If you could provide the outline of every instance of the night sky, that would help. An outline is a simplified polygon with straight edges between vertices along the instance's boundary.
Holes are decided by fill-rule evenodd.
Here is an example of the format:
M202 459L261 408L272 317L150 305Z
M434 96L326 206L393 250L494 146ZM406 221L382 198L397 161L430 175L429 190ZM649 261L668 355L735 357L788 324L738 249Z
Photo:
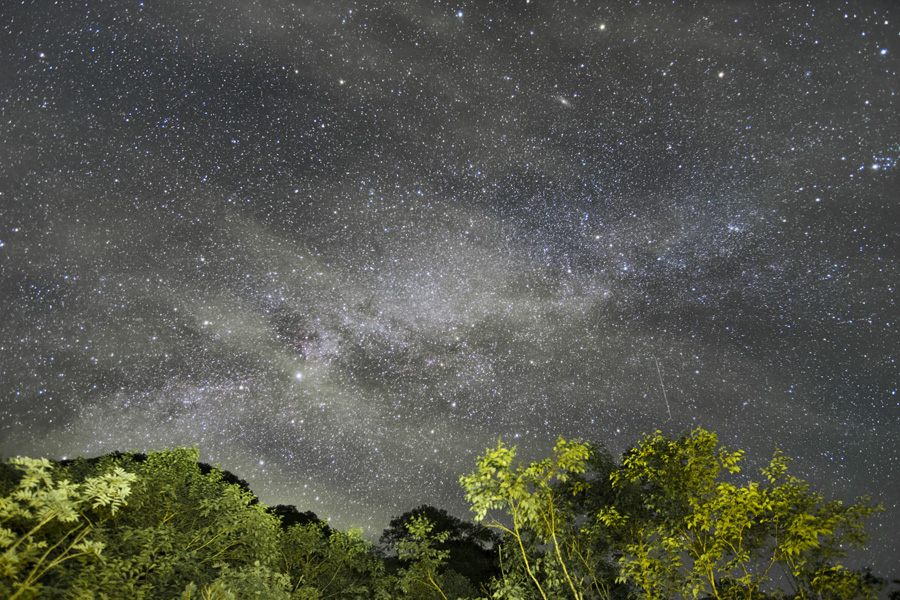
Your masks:
M870 493L888 509L872 520L869 562L884 576L900 565L900 313L896 299L900 276L900 15L891 2L552 2L200 0L52 1L2 2L0 20L0 454L60 457L197 445L203 459L244 477L265 504L292 504L377 537L389 519L424 502L467 515L459 478L501 436L530 461L547 454L558 435L604 443L617 455L647 432L710 429L729 447L747 449L746 472L755 477L777 447L796 459L792 471L832 498Z

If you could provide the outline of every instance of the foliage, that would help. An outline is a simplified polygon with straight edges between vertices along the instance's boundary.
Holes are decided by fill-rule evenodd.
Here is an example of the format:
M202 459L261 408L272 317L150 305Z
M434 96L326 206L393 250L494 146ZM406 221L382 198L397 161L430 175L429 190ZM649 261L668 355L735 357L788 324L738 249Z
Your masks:
M258 561L252 566L244 566L238 569L233 569L227 565L223 565L217 579L211 584L204 586L201 591L193 581L189 583L180 597L183 600L247 600L263 598L267 600L291 600L290 587L290 581L285 575L275 572L263 566Z
M847 570L841 563L848 548L863 548L868 539L864 522L878 509L865 498L847 506L810 491L805 483L788 474L788 460L777 451L757 483L739 473L744 453L719 447L716 435L699 429L673 440L658 432L645 437L617 463L602 446L558 439L551 457L529 464L515 464L516 448L499 444L478 458L475 471L459 479L478 523L466 523L426 504L392 520L381 539L398 557L379 556L358 530L340 531L292 506L264 507L240 479L198 462L196 448L141 454L116 454L55 464L45 459L16 458L0 467L0 597L13 599L113 600L118 599L242 600L252 598L280 600L453 600L473 597L479 578L494 572L484 591L492 600L695 599L873 600L884 584L869 573ZM788 592L773 588L778 577L790 583Z
M467 581L458 583L465 588L475 588L488 583L493 576L497 574L497 547L500 542L500 536L492 530L480 524L460 519L448 514L446 510L427 505L423 505L390 520L380 539L381 545L380 551L385 555L385 562L388 572L394 573L399 567L400 560L391 555L398 550L399 544L405 540L414 540L409 528L413 520L419 518L428 520L432 527L429 534L435 549L449 551L444 565L446 572L455 571L456 575L446 575L458 580L461 576ZM446 533L446 538L441 541L436 538Z
M111 518L124 506L136 477L119 468L95 477L88 478L80 485L65 480L55 481L51 472L52 466L48 459L14 458L8 461L23 472L16 488L11 494L0 499L0 586L0 595L10 600L36 597L44 587L41 580L70 561L83 562L90 558L101 558L105 545L94 536L95 529ZM93 510L93 519L84 513L86 506Z
M252 494L238 485L226 483L220 471L212 470L203 475L197 461L197 449L179 449L151 453L138 462L127 455L113 455L96 462L78 461L64 468L79 477L108 465L125 465L136 474L138 479L126 510L121 511L114 527L104 528L101 539L109 548L105 561L88 565L81 569L65 573L61 583L76 589L101 589L108 597L151 598L172 598L183 592L192 581L201 589L214 583L226 568L238 569L258 563L265 568L272 568L278 556L278 519L265 511Z
M229 592L235 600L249 600L263 597L267 600L291 600L290 579L285 575L272 570L255 561L253 565L244 565L236 569L226 564L221 565L218 576L211 586L213 588L218 587Z
M401 539L398 544L398 553L400 560L410 564L407 568L401 569L398 586L407 597L428 598L436 593L444 600L448 600L441 586L439 571L449 558L449 551L436 549L436 546L445 542L451 536L449 531L432 534L434 524L425 517L415 516L406 525L409 535L408 539Z
M618 581L618 566L612 559L612 555L623 539L621 532L590 525L595 521L597 513L605 507L615 506L630 514L640 509L642 495L635 487L612 487L611 475L619 468L612 456L602 444L590 445L590 455L585 465L585 473L572 474L568 481L557 485L561 499L566 505L565 511L579 528L571 537L567 548L572 559L588 577L591 592L595 597L604 599L633 598L633 594L627 582Z
M322 600L331 598L352 599L361 599L375 598L382 594L381 588L384 571L383 563L375 556L369 543L362 539L362 533L359 529L346 532L331 529L321 521L291 526L282 537L277 569L288 577L293 598L308 600Z
M300 512L294 505L284 505L280 504L273 507L267 507L266 510L271 514L279 518L282 529L287 530L292 526L298 524L318 523L324 525L324 532L330 536L331 528L317 516L315 512L311 511Z
M658 433L645 437L637 448L625 455L621 468L611 475L613 487L640 488L643 506L629 514L612 505L597 511L597 525L619 531L622 542L618 548L621 579L635 584L641 598L653 599L673 597L758 598L777 566L784 570L794 582L796 598L869 598L875 595L857 575L846 570L835 560L844 556L843 547L862 547L867 539L862 524L878 508L866 505L867 499L846 508L839 502L825 502L820 494L811 493L805 483L787 474L788 460L777 452L764 472L766 482L739 485L723 480L724 474L738 474L743 453L719 448L715 434L699 429L674 441Z
M483 521L493 511L502 510L511 522L507 523L492 515L487 525L502 531L508 538L506 561L503 567L503 579L495 582L495 595L514 597L523 594L525 590L534 589L543 600L569 594L577 600L583 599L595 576L584 568L590 568L590 561L585 561L578 529L560 496L559 484L566 483L573 474L584 473L586 462L590 455L590 447L580 441L568 441L560 437L554 448L554 457L525 466L513 467L516 447L508 448L501 442L477 461L476 471L459 479L478 521ZM577 486L570 492L579 494L581 487ZM547 551L539 550L539 546L547 546Z
M422 505L416 508L390 520L388 527L382 533L380 541L386 548L395 550L398 543L402 540L412 539L408 524L416 517L425 517L432 525L434 534L449 532L445 543L448 549L455 543L465 543L489 548L499 543L499 537L489 529L481 524L464 521L449 514L445 509L441 509L428 505Z

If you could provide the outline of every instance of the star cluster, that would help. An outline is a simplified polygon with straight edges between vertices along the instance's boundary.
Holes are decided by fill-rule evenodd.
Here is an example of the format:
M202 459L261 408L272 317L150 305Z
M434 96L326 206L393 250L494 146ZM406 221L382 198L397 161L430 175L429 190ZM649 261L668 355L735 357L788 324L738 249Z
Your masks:
M897 93L900 22L888 3L685 3L443 2L133 1L70 3L24 0L0 9L0 381L0 453L58 457L197 444L204 459L245 477L266 504L288 503L376 535L392 517L424 502L466 514L458 479L498 437L517 443L525 460L546 454L558 434L598 441L619 453L648 431L716 430L724 444L749 450L751 470L763 465L777 447L795 458L794 470L828 495L846 499L869 492L888 509L872 523L875 572L897 576L898 472L898 286L900 121Z

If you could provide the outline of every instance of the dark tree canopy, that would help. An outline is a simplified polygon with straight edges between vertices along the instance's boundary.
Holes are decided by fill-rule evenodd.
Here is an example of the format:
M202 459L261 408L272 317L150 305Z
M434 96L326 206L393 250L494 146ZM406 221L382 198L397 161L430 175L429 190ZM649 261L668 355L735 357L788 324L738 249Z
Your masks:
M434 526L433 533L437 534L448 532L449 536L446 543L450 545L458 543L474 544L486 549L492 549L499 541L499 536L485 526L460 519L449 514L446 510L424 504L397 517L392 518L379 540L381 544L391 549L395 549L397 544L401 540L410 539L410 535L406 527L413 517L426 517Z
M268 512L280 518L282 529L286 530L295 525L302 525L313 524L322 525L326 534L330 534L331 528L312 511L308 511L300 512L296 506L279 504L275 506L267 508Z
M393 553L401 541L407 541L412 539L407 526L416 517L424 518L434 525L431 534L435 536L447 534L446 541L435 543L436 549L448 551L447 569L466 575L475 587L490 580L498 571L498 552L500 536L483 525L462 520L451 515L445 510L428 505L422 505L390 520L380 539L383 551L387 554Z

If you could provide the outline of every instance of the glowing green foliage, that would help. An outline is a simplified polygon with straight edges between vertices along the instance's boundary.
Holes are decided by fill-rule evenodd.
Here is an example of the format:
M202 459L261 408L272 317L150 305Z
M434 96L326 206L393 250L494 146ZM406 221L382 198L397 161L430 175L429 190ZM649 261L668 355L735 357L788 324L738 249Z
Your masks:
M373 555L371 544L362 539L362 531L357 529L346 532L329 529L323 522L293 525L283 535L277 569L289 578L293 598L308 600L322 600L330 598L369 600L380 596L381 580L384 574L383 564Z
M111 464L124 464L138 476L128 507L119 514L115 528L104 528L101 539L108 547L105 562L87 565L76 572L67 572L61 581L77 589L101 589L111 597L155 597L176 598L192 581L202 591L226 572L233 573L259 562L262 568L273 568L278 555L280 530L277 519L256 502L252 494L236 485L226 483L218 470L202 473L197 462L199 452L193 448L181 448L175 450L151 453L139 461L127 455L107 458ZM103 466L104 460L94 465L77 462L69 468L72 472L83 475Z
M613 506L600 510L596 516L599 524L625 534L620 549L620 578L633 584L646 599L675 597L758 598L776 566L784 569L794 580L798 599L823 597L870 598L869 592L840 597L860 581L833 561L843 556L842 545L861 547L867 539L863 530L864 520L879 508L861 502L847 509L837 502L824 502L822 495L810 493L806 484L787 474L787 459L777 452L764 473L767 483L748 482L741 485L723 479L726 473L737 474L743 453L719 448L715 434L699 429L674 441L657 432L644 438L636 449L626 455L619 470L611 474L614 488L638 487L642 492L643 508L631 514L623 514Z
M757 600L785 595L774 588L773 573L787 575L794 600L875 600L878 580L846 569L840 562L848 548L863 548L868 539L864 522L878 509L864 498L850 506L825 499L787 471L789 460L777 451L757 482L739 472L743 453L720 448L715 434L699 429L673 440L658 432L645 437L617 463L602 448L559 438L549 459L516 465L516 450L501 443L478 458L474 472L459 478L477 521L505 534L499 549L500 570L486 591L492 600L549 600L603 598ZM462 526L440 510L436 521L415 510L385 532L397 550L400 565L392 575L359 530L337 531L318 521L286 528L240 484L228 483L223 473L198 466L196 448L140 455L111 455L61 466L44 459L17 458L0 467L0 593L0 598L15 600L39 598L77 600L133 599L234 600L265 598L276 600L454 600L473 596L471 580L447 566L454 547L482 550L496 540L475 528Z
M560 437L554 448L554 456L532 464L513 467L516 447L508 448L501 442L478 459L476 471L459 479L478 522L486 519L491 511L502 510L512 522L507 524L492 515L487 525L500 530L508 536L513 552L507 555L503 581L497 583L505 596L517 596L533 586L544 600L562 593L568 593L580 600L591 583L587 574L579 573L573 551L578 546L572 524L563 511L564 503L560 501L558 484L566 483L573 474L583 473L590 454L590 447L578 440L568 441ZM535 545L547 545L551 549L546 552L536 551ZM527 578L523 577L518 567L522 568ZM581 489L576 487L572 492L577 494Z
M426 517L414 516L406 525L410 538L398 541L398 557L409 565L399 573L399 588L406 596L419 598L424 597L429 593L439 595L443 600L447 600L440 581L439 571L446 562L450 553L446 550L438 550L434 546L446 541L451 533L447 531L432 535L434 525Z
M103 542L88 538L96 527L117 513L126 503L136 476L118 467L109 473L86 479L83 484L74 484L66 480L54 481L51 463L46 459L14 458L8 461L23 473L15 491L0 500L0 596L10 600L36 597L43 587L39 582L50 572L59 568L68 561L100 558L104 547ZM83 511L88 507L97 511L92 520Z

